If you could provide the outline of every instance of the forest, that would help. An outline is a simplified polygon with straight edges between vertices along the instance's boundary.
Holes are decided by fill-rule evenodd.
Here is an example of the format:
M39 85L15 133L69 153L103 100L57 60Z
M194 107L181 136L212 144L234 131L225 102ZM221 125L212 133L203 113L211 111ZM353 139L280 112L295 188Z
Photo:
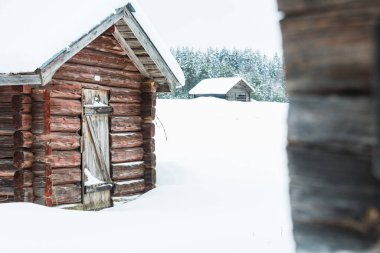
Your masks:
M249 49L242 50L238 49L227 49L209 48L204 51L186 47L181 47L177 48L172 48L172 52L180 65L186 77L186 84L174 93L162 93L159 98L169 98L186 99L191 97L188 93L192 88L202 80L208 78L231 77L238 76L242 77L256 89L252 94L252 99L259 101L287 102L288 100L285 90L285 84L283 63L281 58L276 53L272 58L260 52Z

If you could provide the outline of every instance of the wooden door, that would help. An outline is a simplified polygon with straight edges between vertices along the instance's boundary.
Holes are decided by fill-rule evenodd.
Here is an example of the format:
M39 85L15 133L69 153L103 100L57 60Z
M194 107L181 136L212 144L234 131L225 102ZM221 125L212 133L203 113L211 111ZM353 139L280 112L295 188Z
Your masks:
M112 183L110 174L109 130L108 115L112 109L112 108L108 106L108 95L107 91L98 90L84 89L82 98L83 104L82 127L82 134L83 138L82 143L82 155L83 201L84 209L89 210L95 210L112 206L111 195Z

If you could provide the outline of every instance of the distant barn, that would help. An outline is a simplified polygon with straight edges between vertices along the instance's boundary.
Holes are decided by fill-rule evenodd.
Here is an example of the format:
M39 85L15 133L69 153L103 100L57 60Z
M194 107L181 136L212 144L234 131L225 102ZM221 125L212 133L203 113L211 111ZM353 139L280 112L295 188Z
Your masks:
M233 77L231 78L218 78L204 79L192 89L190 90L189 94L194 96L194 98L201 97L213 97L225 99L231 101L242 101L247 102L251 100L251 94L254 90L252 86L241 77Z
M153 121L155 117L156 93L173 91L184 83L184 76L178 64L167 48L162 43L136 3L129 0L120 5L120 0L105 1L92 4L88 1L77 1L74 6L64 1L39 0L32 3L28 1L8 1L0 17L0 27L9 39L0 41L0 203L16 201L29 202L50 206L69 204L89 210L111 207L114 201L126 200L143 193L155 187L156 177L155 169L156 163L154 134L155 130ZM9 30L8 19L19 23ZM57 13L68 13L65 18L58 18Z

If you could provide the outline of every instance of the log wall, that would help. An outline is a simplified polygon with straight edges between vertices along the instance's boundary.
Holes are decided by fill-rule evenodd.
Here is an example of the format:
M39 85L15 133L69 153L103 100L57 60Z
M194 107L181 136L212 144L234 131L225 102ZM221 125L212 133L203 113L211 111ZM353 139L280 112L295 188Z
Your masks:
M13 158L15 153L22 153L22 150L17 147L14 143L14 135L17 130L27 130L31 127L29 122L31 109L31 101L29 95L31 89L26 86L5 86L0 88L0 146L0 203L11 202L15 200L30 200L27 193L23 193L28 190L23 191L22 188L31 186L26 182L24 183L21 175L16 182L15 176L17 169L23 169L22 166L13 166L18 163ZM20 173L25 175L25 181L30 181L27 177L28 172L24 173ZM15 187L19 188L21 189L15 192Z
M140 194L155 187L156 180L155 165L155 156L154 127L157 84L153 81L148 81L140 73L114 38L111 32L107 31L63 65L55 74L51 82L43 87L16 86L0 88L0 147L0 201L4 202L15 201L26 201L48 206L80 203L82 199L81 137L82 97L82 89L99 89L108 91L109 103L113 110L110 116L110 146L111 176L115 186L112 192L113 197L122 197Z
M380 15L380 6L378 1L328 1L278 0L280 10L286 14L281 23L287 79L287 89L290 99L288 122L288 152L290 183L290 193L294 234L297 246L297 252L365 252L375 246L380 236L378 227L380 214L380 182L374 173L373 159L378 142L377 136L378 124L376 119L374 98L375 94L372 87L375 65L375 45L374 26Z

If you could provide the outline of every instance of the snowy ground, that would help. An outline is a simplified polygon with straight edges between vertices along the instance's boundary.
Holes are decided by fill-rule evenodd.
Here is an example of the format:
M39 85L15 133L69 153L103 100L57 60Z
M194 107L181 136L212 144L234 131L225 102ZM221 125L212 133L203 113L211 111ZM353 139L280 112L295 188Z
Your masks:
M167 141L162 126L157 127L158 188L130 203L100 212L67 211L42 207L30 204L0 204L0 253L27 252L31 253L58 252L127 252L138 253L142 252L173 253L193 252L238 253L242 252L257 253L293 253L287 191L287 178L285 149L286 131L285 119L288 105L271 103L250 103L230 102L208 98L184 101L166 100L158 101L158 116L166 129Z

